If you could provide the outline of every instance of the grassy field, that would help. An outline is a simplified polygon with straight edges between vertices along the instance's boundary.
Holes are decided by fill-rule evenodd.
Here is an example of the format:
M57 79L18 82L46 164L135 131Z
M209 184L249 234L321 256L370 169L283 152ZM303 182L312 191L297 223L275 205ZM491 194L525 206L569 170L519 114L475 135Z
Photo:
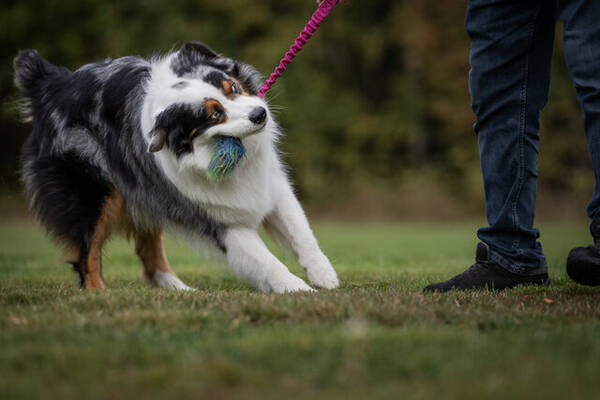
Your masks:
M316 223L315 230L325 252L330 256L342 281L341 290L289 295L260 295L237 281L222 263L203 259L172 238L166 244L172 267L186 283L201 290L190 294L145 288L141 282L141 269L128 242L116 240L107 247L103 273L110 290L84 292L75 288L75 277L70 268L57 262L61 254L31 221L0 223L0 398L242 398L403 398L407 399L490 398L597 398L600 393L600 288L586 288L567 281L563 264L570 247L590 242L585 224L560 225L540 224L554 286L549 289L522 288L501 293L480 292L422 295L422 286L457 273L473 262L475 222L436 225ZM270 244L294 272L303 276L291 256Z

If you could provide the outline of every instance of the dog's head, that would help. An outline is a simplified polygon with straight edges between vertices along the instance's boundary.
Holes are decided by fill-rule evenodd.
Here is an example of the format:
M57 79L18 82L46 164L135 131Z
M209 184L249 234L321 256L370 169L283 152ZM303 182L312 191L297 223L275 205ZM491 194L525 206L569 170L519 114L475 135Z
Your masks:
M247 149L249 158L262 144L271 143L277 129L267 105L264 101L256 96L262 81L260 74L249 65L220 56L204 44L197 42L188 42L180 50L153 64L150 80L148 84L142 117L142 128L151 152L171 153L167 157L181 165L203 170L208 166L215 142L220 136L229 136L239 138Z

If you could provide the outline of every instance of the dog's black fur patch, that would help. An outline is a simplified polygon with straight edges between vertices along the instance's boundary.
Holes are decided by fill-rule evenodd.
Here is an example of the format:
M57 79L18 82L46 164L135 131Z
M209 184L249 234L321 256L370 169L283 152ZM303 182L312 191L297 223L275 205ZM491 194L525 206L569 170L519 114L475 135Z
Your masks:
M166 141L167 145L175 154L179 158L188 153L192 152L192 140L215 123L208 120L208 116L204 108L200 106L195 108L189 104L172 104L157 116L154 129L160 129L167 132L167 137ZM193 137L190 133L194 131Z
M177 76L181 76L185 74L193 72L199 65L205 65L207 61L215 58L219 55L202 42L191 41L184 44L179 51L177 56L172 61L171 67Z
M125 66L119 69L110 76L106 81L102 96L102 116L112 127L115 131L122 131L126 122L125 109L125 103L130 92L144 80L149 77L149 67L143 66L134 65L130 66Z
M219 89L222 89L223 81L228 80L230 79L221 71L214 70L216 71L212 71L205 76L204 76L203 80L208 83Z

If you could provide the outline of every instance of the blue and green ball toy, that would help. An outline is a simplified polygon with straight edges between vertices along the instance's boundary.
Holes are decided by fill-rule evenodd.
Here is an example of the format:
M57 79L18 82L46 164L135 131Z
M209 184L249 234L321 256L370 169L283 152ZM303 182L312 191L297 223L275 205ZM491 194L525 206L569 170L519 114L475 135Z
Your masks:
M214 144L213 154L207 171L207 176L210 182L215 183L219 183L228 175L232 172L244 156L246 152L246 150L239 138L227 136L220 136Z

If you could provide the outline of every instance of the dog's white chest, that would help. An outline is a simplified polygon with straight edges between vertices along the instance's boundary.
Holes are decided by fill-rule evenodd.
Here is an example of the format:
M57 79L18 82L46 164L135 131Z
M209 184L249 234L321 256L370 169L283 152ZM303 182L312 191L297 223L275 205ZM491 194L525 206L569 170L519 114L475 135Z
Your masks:
M167 177L177 188L185 196L201 206L210 215L218 221L227 224L241 224L249 226L258 226L264 218L274 207L277 190L276 186L283 176L281 165L273 149L269 149L259 154L254 154L241 162L233 173L220 183L212 183L207 179L204 165L194 166L188 162L186 168L182 169L178 163L167 153L158 155L157 159Z

